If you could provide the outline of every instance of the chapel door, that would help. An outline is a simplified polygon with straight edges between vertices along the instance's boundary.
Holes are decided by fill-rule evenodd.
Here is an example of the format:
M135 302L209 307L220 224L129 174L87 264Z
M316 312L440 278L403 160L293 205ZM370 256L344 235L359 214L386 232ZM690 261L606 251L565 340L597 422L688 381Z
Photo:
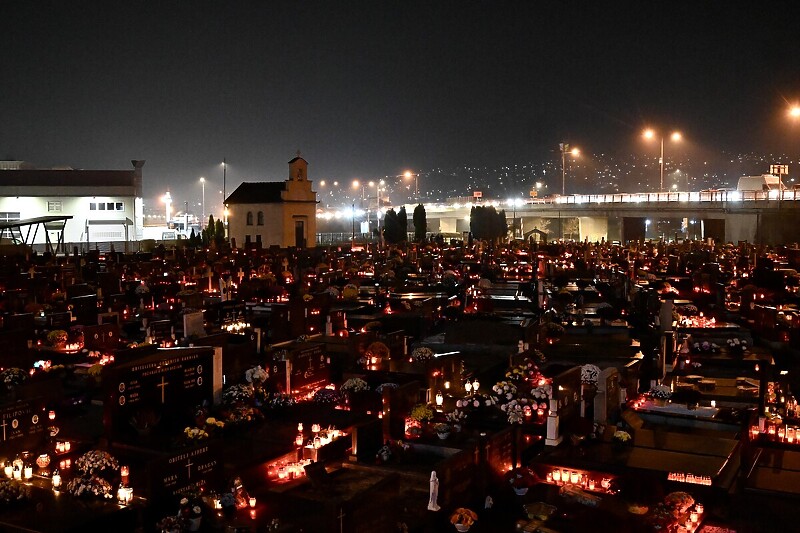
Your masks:
M295 246L298 248L305 248L305 226L304 221L295 221Z

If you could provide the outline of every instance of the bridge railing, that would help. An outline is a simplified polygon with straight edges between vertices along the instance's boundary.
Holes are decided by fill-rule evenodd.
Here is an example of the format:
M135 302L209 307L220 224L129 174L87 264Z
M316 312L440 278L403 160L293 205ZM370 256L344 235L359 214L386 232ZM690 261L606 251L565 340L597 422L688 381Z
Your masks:
M776 201L796 201L800 200L799 190L789 189L781 191L776 190L770 191L716 191L682 192L636 193L558 196L551 198L532 199L527 203L536 204L567 204L574 205L598 203L638 203L727 202Z

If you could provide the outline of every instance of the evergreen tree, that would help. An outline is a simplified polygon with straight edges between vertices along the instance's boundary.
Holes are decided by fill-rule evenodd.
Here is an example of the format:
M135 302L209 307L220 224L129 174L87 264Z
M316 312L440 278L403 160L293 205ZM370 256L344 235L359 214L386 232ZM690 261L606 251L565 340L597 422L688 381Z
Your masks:
M399 231L399 222L397 213L396 213L393 208L386 212L384 219L383 237L386 242L392 244L399 242L397 238Z
M215 223L214 240L218 246L225 242L225 229L224 224L222 220L218 219Z
M425 208L421 203L414 209L413 220L415 235L415 240L422 243L425 239L427 231L427 221Z
M403 242L407 241L408 225L408 219L406 211L405 206L400 208L397 216L398 218L398 225L399 225L397 237L397 242Z

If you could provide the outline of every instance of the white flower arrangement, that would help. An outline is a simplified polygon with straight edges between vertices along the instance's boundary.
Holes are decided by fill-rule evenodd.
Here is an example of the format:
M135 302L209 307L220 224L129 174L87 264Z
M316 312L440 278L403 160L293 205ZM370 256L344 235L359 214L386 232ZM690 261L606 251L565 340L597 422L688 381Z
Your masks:
M112 455L105 451L101 450L90 450L78 458L75 462L76 469L83 473L90 475L106 470L115 470L119 468L118 462Z
M467 418L467 414L463 411L457 408L451 412L447 413L446 416L447 421L453 424L458 424Z
M531 395L534 399L541 400L549 400L552 396L552 383L548 382L544 384L531 389Z
M748 345L746 340L741 340L737 338L732 338L727 340L728 351L732 353L740 354L744 354L748 349Z
M269 378L269 373L259 365L247 370L245 373L246 382L251 383L255 382L262 383Z
M506 413L509 424L522 424L524 416L524 411L522 403L512 399L509 403L501 405L500 409L505 413Z
M251 384L238 384L230 387L223 391L222 398L223 402L227 404L231 404L239 402L248 402L254 397L254 390Z
M11 367L1 371L0 374L0 380L9 390L23 383L28 378L28 373L20 368L15 367Z
M461 409L468 408L478 408L481 406L481 402L476 397L471 399L459 399L456 403L456 407ZM488 403L485 405L494 405Z
M344 382L340 388L341 391L352 392L357 392L368 391L370 388L367 382L360 378L350 378Z
M597 385L600 372L600 368L593 364L586 364L581 367L581 382L584 384Z
M650 389L648 393L652 398L662 400L667 400L672 397L672 392L668 386L662 385L657 385Z
M497 395L498 399L512 400L516 395L517 391L517 387L513 382L507 381L500 381L492 387L493 392Z
M435 355L433 351L429 348L424 346L415 348L412 352L411 357L414 361L426 361L432 359Z
M67 485L66 491L76 497L85 496L96 496L108 499L113 499L112 488L109 482L98 476L93 476L78 476L72 479Z

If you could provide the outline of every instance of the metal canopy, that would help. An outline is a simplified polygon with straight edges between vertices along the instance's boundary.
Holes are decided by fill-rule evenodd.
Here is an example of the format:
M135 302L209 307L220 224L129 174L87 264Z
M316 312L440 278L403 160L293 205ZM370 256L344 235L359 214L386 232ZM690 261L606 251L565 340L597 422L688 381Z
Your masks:
M40 226L44 226L44 232L47 249L51 253L56 253L64 247L64 229L67 221L74 217L70 215L63 215L61 216L45 216L4 222L0 222L0 242L3 238L7 238L16 243L20 242L26 245L32 245L36 238ZM59 233L54 248L50 236L49 231L55 231ZM23 228L27 228L25 232L23 233Z

